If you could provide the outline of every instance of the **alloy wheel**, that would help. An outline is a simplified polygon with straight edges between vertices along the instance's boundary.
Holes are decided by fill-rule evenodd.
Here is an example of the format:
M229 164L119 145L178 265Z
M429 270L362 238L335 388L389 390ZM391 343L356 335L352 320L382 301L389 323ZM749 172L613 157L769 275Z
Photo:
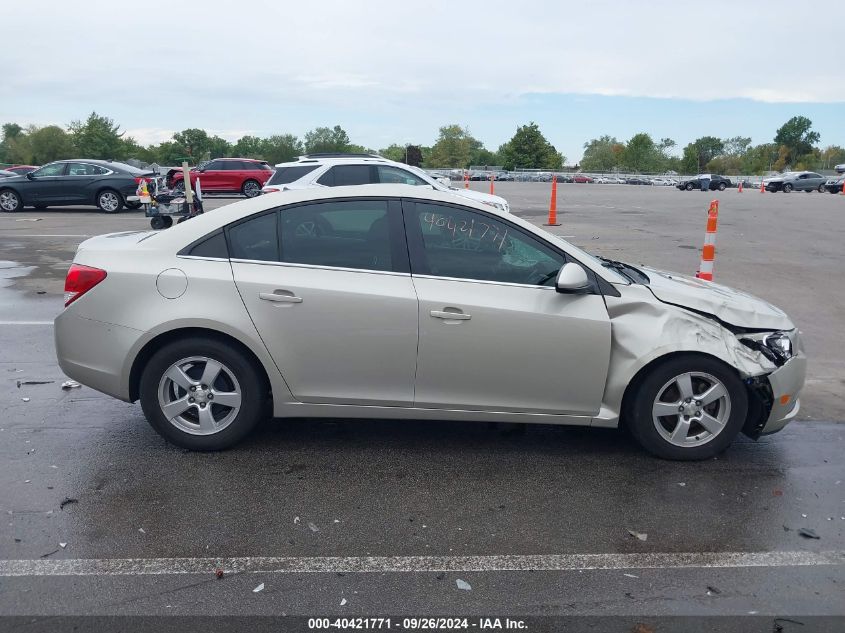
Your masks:
M193 435L209 435L217 433L229 426L237 416L241 408L242 398L242 390L233 372L222 363L209 357L195 356L182 359L172 364L161 377L158 388L158 403L165 418L173 425L180 430Z
M101 208L105 211L109 213L115 212L119 207L120 201L116 193L108 191L101 194L99 200Z
M243 187L243 192L246 197L251 198L258 196L261 192L261 188L259 184L254 181L247 181Z
M729 393L725 385L718 378L703 372L686 372L673 378L664 384L659 391L652 408L652 416L655 427L660 435L671 444L685 448L703 445L714 439L724 428L730 419L731 401Z
M20 206L20 199L13 191L3 191L0 195L0 209L6 212L15 212Z

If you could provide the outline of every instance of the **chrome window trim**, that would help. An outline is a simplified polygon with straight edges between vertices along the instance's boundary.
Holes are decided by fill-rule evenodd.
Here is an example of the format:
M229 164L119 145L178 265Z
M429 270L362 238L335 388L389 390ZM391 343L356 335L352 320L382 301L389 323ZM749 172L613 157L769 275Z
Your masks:
M284 262L257 260L252 260L236 258L231 258L227 261L234 263L254 264L276 266L291 268L299 268L334 271L372 274L396 276L411 277L410 273L391 271L383 271L379 270L338 267L289 262ZM185 257L193 257L191 256L182 256Z
M184 259L194 260L213 261L228 262L231 261L227 258L222 258L207 256L183 255L177 255L177 258Z
M447 281L454 281L466 283L475 283L500 286L528 288L540 290L549 290L556 291L555 286L541 286L534 284L526 284L488 280L483 280L467 278L458 278L442 276L419 274L414 274L413 278L442 280Z

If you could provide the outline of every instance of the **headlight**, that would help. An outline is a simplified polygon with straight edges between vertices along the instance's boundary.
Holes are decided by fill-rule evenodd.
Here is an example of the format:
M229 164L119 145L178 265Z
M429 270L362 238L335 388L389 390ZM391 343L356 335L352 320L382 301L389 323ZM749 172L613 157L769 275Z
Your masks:
M760 352L776 365L781 366L793 356L793 347L792 340L787 332L778 331L769 333L749 335L740 339L743 344L750 348Z
M783 332L776 332L766 336L763 340L763 344L784 362L790 359L793 355L792 342L787 333Z

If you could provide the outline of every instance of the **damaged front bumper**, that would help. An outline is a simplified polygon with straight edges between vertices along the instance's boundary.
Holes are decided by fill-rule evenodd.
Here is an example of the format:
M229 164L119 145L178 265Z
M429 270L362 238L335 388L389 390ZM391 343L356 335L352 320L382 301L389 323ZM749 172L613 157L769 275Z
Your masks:
M753 439L779 431L797 416L800 409L799 393L805 383L806 369L806 357L796 335L795 342L797 343L794 356L768 375L746 379L749 390L749 412L747 421L742 432Z

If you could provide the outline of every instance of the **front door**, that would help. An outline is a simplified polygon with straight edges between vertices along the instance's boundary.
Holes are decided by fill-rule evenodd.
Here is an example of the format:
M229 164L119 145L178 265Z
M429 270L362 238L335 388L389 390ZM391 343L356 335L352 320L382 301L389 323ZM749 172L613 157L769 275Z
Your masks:
M303 402L392 406L412 404L417 346L417 300L410 274L402 225L401 208L398 201L356 199L351 201L335 200L293 206L250 219L227 229L234 279L254 323L295 398Z
M26 183L25 201L40 204L59 204L68 203L65 192L66 168L68 163L51 163L31 173L30 178Z
M589 416L599 412L607 374L611 339L609 318L601 294L566 295L555 292L556 273L566 260L565 254L496 216L458 206L404 202L414 284L419 298L419 346L414 404L419 407L547 413Z

